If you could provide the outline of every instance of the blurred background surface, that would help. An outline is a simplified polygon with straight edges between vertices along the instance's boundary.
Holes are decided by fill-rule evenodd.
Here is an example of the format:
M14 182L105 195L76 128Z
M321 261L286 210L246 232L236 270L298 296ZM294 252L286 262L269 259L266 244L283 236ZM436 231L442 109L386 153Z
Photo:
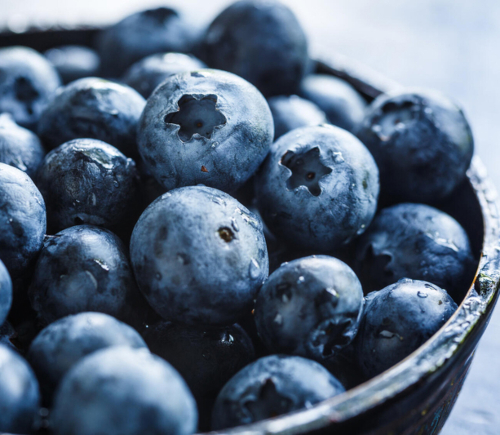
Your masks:
M499 55L500 39L500 0L421 0L417 1L379 0L281 0L294 10L309 36L312 51L337 52L352 58L407 86L435 88L445 93L463 106L472 126L476 142L476 153L482 158L496 186L500 187L500 63ZM186 14L199 26L207 25L232 0L169 0L165 1L145 0L70 0L63 2L55 0L0 0L0 27L20 33L32 24L43 27L57 24L70 27L79 24L102 25L110 24L137 10L163 5L173 6ZM442 433L446 435L498 435L500 431L500 363L500 310L497 309L476 353L472 368L459 399Z

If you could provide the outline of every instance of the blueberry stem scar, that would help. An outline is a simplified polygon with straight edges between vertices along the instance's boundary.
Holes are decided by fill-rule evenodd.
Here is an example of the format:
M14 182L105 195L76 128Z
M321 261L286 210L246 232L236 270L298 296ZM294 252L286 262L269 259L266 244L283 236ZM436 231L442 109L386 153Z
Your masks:
M226 117L216 108L217 100L217 95L203 95L187 94L182 96L178 102L179 110L166 115L164 119L165 123L170 124L176 124L180 126L179 134L179 139L183 142L188 142L197 134L206 138L211 138L215 128L226 125Z
M306 186L312 195L318 196L322 193L319 184L321 178L331 173L332 169L324 165L320 160L320 152L318 147L315 147L306 152L298 153L291 151L286 152L281 159L281 164L292 170L292 174L287 181L287 187L290 191L302 185Z

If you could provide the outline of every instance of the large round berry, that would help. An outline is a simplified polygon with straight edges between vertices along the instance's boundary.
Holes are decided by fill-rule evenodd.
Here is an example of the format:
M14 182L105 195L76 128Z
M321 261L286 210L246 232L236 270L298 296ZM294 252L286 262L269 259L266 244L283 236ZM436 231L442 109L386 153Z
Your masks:
M357 138L345 130L329 125L298 128L283 136L273 145L270 153L256 177L256 189L257 203L264 220L272 232L281 239L300 248L312 249L316 252L329 252L348 243L356 236L364 232L370 223L376 211L379 190L378 169L370 153Z
M68 316L54 322L41 331L31 343L27 357L39 380L42 393L45 401L49 404L58 385L68 371L84 357L98 350L113 346L129 346L133 348L142 348L147 347L140 335L131 327L106 314L93 312L85 312L79 314Z
M175 74L205 68L205 64L191 55L172 52L167 53L160 53L151 55L135 63L128 69L123 78L124 83L138 91L144 98L149 98L156 87L169 77Z
M148 100L140 121L138 135L139 150L148 169L163 186L168 190L178 187L201 184L227 191L234 191L244 183L255 172L266 156L273 139L274 132L272 115L265 99L256 88L241 78L227 72L212 70L199 70L178 74L171 77L158 88Z
M43 198L36 186L26 173L6 164L0 163L0 258L8 269L14 284L14 288L18 288L18 284L24 281L31 265L42 248L43 239L46 231L46 211Z
M43 110L60 84L60 79L55 69L42 55L27 47L10 47L0 49L0 112L10 113L18 124L31 129L35 128Z
M364 312L356 342L358 364L366 377L370 378L388 369L409 355L438 331L456 310L457 306L451 297L445 291L433 284L423 281L413 281L409 279L403 279L381 290L370 293L367 297Z
M98 50L102 64L102 74L107 77L120 77L131 64L153 53L172 52L190 52L197 36L197 32L187 20L175 10L167 7L159 7L138 12L128 16L119 22L101 32L98 41Z
M135 326L148 321L149 308L137 288L127 256L125 247L119 238L109 231L98 227L82 225L66 229L48 239L38 259L29 292L32 307L38 314L39 321L43 324L48 324L65 316L86 311L95 311L109 314Z
M9 274L5 266L0 259L0 325L1 327L4 323L10 310L12 303L12 282Z
M56 395L51 415L51 428L56 435L95 435L99 434L114 435L167 434L174 435L188 435L195 432L197 424L197 412L195 402L186 384L175 369L162 359L150 354L146 349L134 349L127 347L113 347L93 353L74 366L64 378Z
M213 429L222 429L250 423L305 408L344 392L344 388L339 381L317 362L300 357L292 356L274 355L262 358L247 366L235 375L221 390L214 407L212 422Z
M80 138L91 138L101 140L114 146L126 155L133 157L137 155L136 138L137 124L145 104L144 98L133 89L127 86L102 79L89 77L81 79L71 83L60 90L41 115L38 131L45 144L51 149L73 139Z
M471 129L461 109L442 95L434 92L416 92L404 91L378 97L371 105L357 133L358 138L365 144L375 158L380 170L382 194L398 200L423 202L436 201L450 194L464 179L473 154L474 144Z
M325 112L329 120L332 124L350 131L354 130L363 119L365 113L366 103L359 93L349 84L343 80L330 75L312 74L304 78L301 84L301 95L316 104L319 108Z
M45 151L39 139L34 133L29 130L17 125L10 114L5 113L0 115L0 162L10 165L26 173L33 178L45 155Z
M46 202L49 232L53 234L71 226L84 224L101 226L119 233L130 233L140 211L139 175L133 160L126 157L114 147L98 140L90 139L75 139L53 150L47 155L38 172L36 182Z
M312 256L285 263L270 276L259 292L255 308L255 320L259 335L270 352L292 354L308 357L322 362L334 357L338 351L351 343L357 332L363 304L363 292L360 282L350 267L336 258L325 256Z
M307 40L303 30L293 12L285 5L277 1L259 0L242 0L234 3L218 15L208 28L204 41L206 63L211 67L232 72L244 78L253 84L266 96L292 94L297 92L300 82L306 71L308 62Z
M357 248L355 260L355 267L362 282L365 292L380 289L394 283L402 278L408 278L429 281L448 291L459 302L471 284L475 267L468 237L464 230L457 221L447 214L427 205L405 203L383 209L377 216L368 230L360 239Z
M151 204L141 216L133 232L131 240L131 259L139 286L153 308L165 319L190 324L231 324L244 314L251 305L258 289L268 276L268 255L261 222L258 218L232 197L218 190L202 186L176 189L163 195Z
M0 427L0 432L5 433L14 433L19 434L32 433L36 428L40 403L40 396L38 382L32 370L25 360L14 350L0 343Z
M273 97L268 100L269 106L273 115L275 131L275 140L292 130L296 128L327 123L329 122L324 112L316 105L310 101L306 100L295 95L289 96L277 96Z
M87 77L94 77L99 73L100 65L100 59L96 51L86 46L74 45L65 45L52 48L48 50L44 53L45 57L52 63L58 72L64 84L70 83L75 80Z

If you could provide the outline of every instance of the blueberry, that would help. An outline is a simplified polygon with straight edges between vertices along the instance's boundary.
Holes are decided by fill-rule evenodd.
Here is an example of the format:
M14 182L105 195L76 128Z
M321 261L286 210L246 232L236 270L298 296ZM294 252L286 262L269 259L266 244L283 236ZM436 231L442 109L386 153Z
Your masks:
M218 190L202 186L176 189L161 196L149 206L140 218L134 229L131 240L131 260L139 286L151 305L164 319L190 324L228 325L234 323L251 305L258 289L268 275L268 254L260 220L232 197Z
M98 140L90 139L76 139L60 146L47 155L38 172L36 182L46 202L49 230L51 234L72 226L84 224L101 226L117 232L118 234L130 232L138 216L138 205L141 201L139 195L139 175L133 160L126 157L114 147Z
M151 54L166 52L190 52L196 42L197 32L189 22L175 10L165 7L158 8L146 10L132 14L109 28L102 31L98 40L98 51L100 55L102 64L102 72L103 76L120 77L131 64Z
M467 234L457 221L447 214L427 205L404 203L383 209L376 217L368 230L360 239L356 249L355 268L362 282L365 291L378 290L403 278L408 278L429 281L446 290L456 301L460 301L471 283L475 266Z
M227 72L211 70L199 70L191 72L181 73L171 77L158 88L148 100L139 124L138 137L139 150L148 169L158 181L168 190L178 187L201 184L227 191L234 191L245 183L257 169L267 155L274 133L272 115L266 101L256 88L241 78Z
M235 2L218 15L208 28L204 40L204 52L207 64L211 67L232 72L251 82L266 96L296 94L309 62L306 36L293 12L285 5L277 1L259 0L245 0Z
M413 281L409 279L403 279L381 290L370 293L366 298L365 310L356 341L357 354L359 365L366 377L370 378L379 374L391 367L409 355L438 331L456 310L457 306L447 292L433 284L423 281Z
M370 223L376 211L379 188L378 170L374 161L369 152L357 138L345 130L329 125L312 127L304 127L294 130L283 136L273 145L270 153L256 177L256 191L257 203L262 216L271 231L279 238L299 248L316 250L314 252L329 252L348 243L356 236L362 233Z
M60 85L60 79L55 69L42 55L27 47L9 47L0 49L0 112L10 113L19 125L31 129L35 128L41 114L55 91Z
M12 303L12 282L9 274L5 266L0 259L0 327L3 325L9 313Z
M151 354L146 349L132 349L128 347L114 347L98 351L86 357L74 366L63 379L56 395L51 417L51 426L55 435L129 435L152 434L188 435L196 431L197 419L196 404L187 386L176 370L163 360Z
M200 413L200 429L204 428L208 430L212 405L218 393L227 381L241 369L255 359L255 354L252 342L246 332L237 324L224 327L200 327L186 326L165 321L162 321L145 329L143 336L152 353L156 354L168 361L182 376L191 390L197 402Z
M65 45L49 49L44 54L49 61L57 70L64 84L68 83L81 78L95 76L99 73L100 65L100 59L96 51L88 47L77 45Z
M279 96L273 97L268 100L269 106L273 115L275 131L275 140L292 130L296 128L327 123L328 121L324 112L317 106L313 103L307 100L301 98L295 95L290 96Z
M69 370L84 357L98 350L113 346L129 346L133 348L142 348L147 347L139 333L129 326L106 314L91 312L86 312L66 317L52 323L40 332L31 344L27 357L39 380L43 398L50 403L57 386Z
M380 170L382 194L398 200L420 202L438 201L451 193L465 178L465 174L470 164L474 148L474 144L471 129L461 109L445 97L435 92L419 92L404 91L378 97L369 108L365 117L356 134L374 156Z
M0 410L0 431L3 433L32 433L36 427L38 420L38 412L40 404L40 397L38 383L32 370L25 360L15 351L1 343L0 346Z
M128 69L123 78L123 82L134 89L147 99L153 92L158 85L171 76L175 74L205 68L205 64L193 56L180 53L168 52L170 53L160 53L151 55L135 63Z
M15 292L23 286L32 265L42 247L43 240L46 230L46 211L43 198L38 189L26 173L6 164L0 163L0 258L8 269L13 282Z
M88 311L94 311L106 313L135 326L147 320L148 308L136 286L124 246L118 237L109 231L98 227L82 225L66 229L48 239L37 261L35 272L29 291L29 295L33 308L38 314L41 324L48 324L68 315Z
M262 358L247 366L235 375L222 389L217 399L213 412L212 427L216 430L254 422L308 407L344 392L344 388L336 378L317 362L300 357L292 356L274 355Z
M136 136L137 124L146 102L136 91L129 87L98 78L89 77L75 81L60 90L41 115L38 130L40 136L46 146L52 149L70 140L78 138L91 138L101 140L114 146L126 155L133 157L137 156Z
M4 113L0 115L0 162L7 164L27 173L32 178L33 178L45 155L45 151L38 137L29 130L17 125L10 114Z
M325 256L312 256L285 263L272 274L258 293L255 309L255 320L259 335L270 351L303 356L322 362L335 356L338 351L351 343L357 332L363 304L363 292L360 282L350 267L336 258Z
M315 103L321 110L325 112L327 117L332 124L347 130L352 131L363 119L365 113L366 105L365 101L352 86L343 80L329 75L314 74L306 77L302 81L300 93L302 97Z

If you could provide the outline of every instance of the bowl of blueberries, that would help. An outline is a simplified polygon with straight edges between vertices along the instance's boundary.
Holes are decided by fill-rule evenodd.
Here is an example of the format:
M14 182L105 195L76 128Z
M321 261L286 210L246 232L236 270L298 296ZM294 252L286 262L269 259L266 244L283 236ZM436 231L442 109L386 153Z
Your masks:
M312 56L301 24L289 8L278 1L240 0L226 8L201 32L176 10L163 7L138 12L107 28L29 29L23 34L0 32L0 432L18 434L90 435L157 434L189 435L197 432L263 434L436 434L442 428L458 395L498 297L500 259L499 224L495 192L475 151L472 131L461 107L437 91L405 88L339 55Z

